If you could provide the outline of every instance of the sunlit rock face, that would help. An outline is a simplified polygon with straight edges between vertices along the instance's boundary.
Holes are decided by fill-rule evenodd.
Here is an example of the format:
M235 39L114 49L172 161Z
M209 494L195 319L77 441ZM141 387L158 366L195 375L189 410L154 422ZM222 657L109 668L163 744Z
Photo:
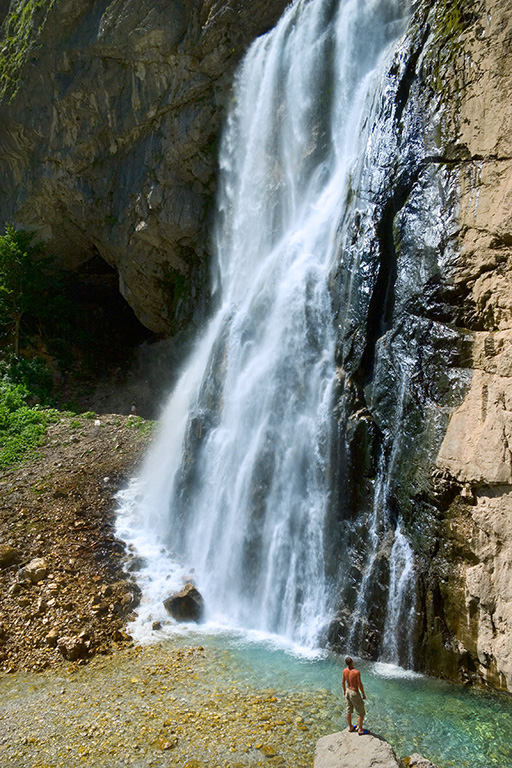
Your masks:
M512 423L511 419L512 385L511 345L512 339L512 69L512 20L507 0L487 0L478 4L478 20L461 36L455 71L462 85L457 128L459 142L467 148L466 161L460 164L460 266L455 277L455 288L460 293L465 311L464 325L470 333L472 356L468 364L472 370L471 386L464 400L452 415L437 460L438 466L456 480L462 491L449 508L443 528L457 578L441 584L447 623L461 648L466 650L478 674L491 684L512 690Z
M187 324L207 285L208 242L204 232L215 184L216 148L219 129L236 64L252 40L273 25L287 4L287 0L244 0L235 4L210 0L101 0L55 0L47 13L35 14L30 48L16 84L4 95L0 120L0 219L34 230L67 267L74 268L98 253L119 272L120 290L143 324L155 332L170 333ZM0 3L0 22L9 4Z

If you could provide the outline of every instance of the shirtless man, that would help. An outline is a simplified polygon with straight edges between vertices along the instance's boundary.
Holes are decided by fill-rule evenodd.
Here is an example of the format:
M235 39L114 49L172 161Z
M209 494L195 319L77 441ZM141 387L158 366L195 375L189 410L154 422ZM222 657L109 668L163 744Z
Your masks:
M345 662L347 666L343 671L342 680L343 692L347 702L346 716L350 732L354 732L356 728L352 726L352 713L354 708L358 717L358 725L357 730L359 735L363 735L369 732L363 729L363 721L365 714L365 709L363 699L366 699L360 673L354 666L352 658L347 656Z

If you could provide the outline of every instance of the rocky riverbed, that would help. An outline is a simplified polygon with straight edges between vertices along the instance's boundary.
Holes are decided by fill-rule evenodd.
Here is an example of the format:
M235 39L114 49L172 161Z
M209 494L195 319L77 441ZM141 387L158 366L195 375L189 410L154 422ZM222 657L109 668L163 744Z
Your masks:
M39 670L65 662L84 663L97 653L109 652L113 645L130 643L126 624L138 602L139 590L131 574L130 554L113 533L115 494L134 470L151 438L151 423L134 416L86 414L82 416L63 415L58 423L50 424L44 443L24 463L3 473L0 482L0 671L5 674L18 669Z
M18 673L3 679L3 698L0 716L0 765L21 768L66 768L83 764L94 766L179 766L183 768L241 768L245 766L293 766L311 768L316 740L328 731L333 717L342 718L340 702L327 690L305 692L248 686L242 679L243 673L226 650L175 642L120 650L110 658L96 656L86 667L70 664L40 673Z

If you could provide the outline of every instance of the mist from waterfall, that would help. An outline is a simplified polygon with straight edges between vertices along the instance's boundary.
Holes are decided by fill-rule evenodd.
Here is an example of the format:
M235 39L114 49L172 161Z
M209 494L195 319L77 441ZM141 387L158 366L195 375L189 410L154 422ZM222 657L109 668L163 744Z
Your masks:
M214 294L218 308L187 362L163 414L160 433L140 475L121 496L117 532L146 562L138 577L144 592L136 626L141 633L150 629L152 620L165 620L162 601L191 575L206 602L208 623L281 636L299 645L313 648L324 637L336 607L337 585L325 562L332 542L326 540L326 523L332 492L331 445L335 437L334 394L337 378L335 359L335 323L331 291L334 266L347 233L343 231L344 208L356 185L371 127L372 100L393 50L391 45L403 31L409 4L403 0L300 0L290 6L275 29L254 43L239 69L219 157L220 175L215 232ZM356 260L349 281L361 281Z

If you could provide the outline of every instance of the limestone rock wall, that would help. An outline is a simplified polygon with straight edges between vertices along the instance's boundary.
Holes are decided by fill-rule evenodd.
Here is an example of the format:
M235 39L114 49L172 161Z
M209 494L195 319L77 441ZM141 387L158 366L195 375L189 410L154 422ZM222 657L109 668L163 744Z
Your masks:
M441 582L445 619L459 646L459 654L469 656L476 672L490 684L512 690L512 15L509 0L486 0L479 5L479 20L461 36L454 64L455 82L459 82L457 140L465 149L465 160L460 166L460 266L456 274L456 288L466 309L466 326L472 342L472 380L467 395L451 417L437 460L438 467L459 483L459 492L449 506L443 532L453 561L453 577Z
M252 40L273 25L287 4L285 0L54 0L38 10L36 0L15 0L7 12L7 3L0 3L0 23L5 15L2 35L5 43L13 31L23 9L30 11L30 29L22 44L4 45L0 72L24 51L13 82L9 82L0 109L0 219L35 231L67 268L75 269L97 253L118 271L120 290L143 324L154 331L168 334L187 324L207 287L209 246L205 231L214 190L218 138L235 66Z
M390 69L374 137L365 154L371 170L371 195L363 188L364 210L354 211L346 253L358 242L364 294L346 328L339 326L338 355L341 388L337 411L340 427L339 454L335 490L342 487L333 536L340 529L339 559L352 552L341 565L353 578L343 592L331 639L350 637L357 652L374 659L391 653L383 638L392 575L392 550L398 520L413 553L417 592L410 586L415 618L404 612L401 617L414 633L411 646L408 633L400 633L395 649L401 663L454 680L481 680L512 691L511 658L512 479L511 362L511 186L512 50L510 8L505 0L460 1L428 0L417 5L401 58ZM377 533L375 546L367 535L371 525ZM339 307L345 299L341 272ZM385 497L378 492L385 476ZM364 587L364 606L357 598Z

